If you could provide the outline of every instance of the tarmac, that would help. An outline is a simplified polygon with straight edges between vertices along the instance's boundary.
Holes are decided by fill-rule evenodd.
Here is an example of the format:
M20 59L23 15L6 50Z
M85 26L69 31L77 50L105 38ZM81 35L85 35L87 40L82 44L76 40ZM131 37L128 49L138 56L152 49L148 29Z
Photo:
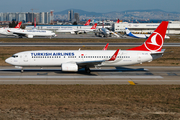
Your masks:
M116 68L112 67L108 67L99 69L92 68L90 74L86 74L84 70L85 69L81 69L77 72L63 72L62 73L61 68L54 68L56 67L48 68L24 68L24 72L22 74L20 69L17 69L12 66L9 66L5 67L0 67L0 84L41 84L48 85L52 84L61 85L74 85L79 84L92 85L101 84L99 85L116 84L125 84L130 85L128 84L139 85L165 85L163 84L169 85L176 84L174 85L180 84L180 67L168 66L159 67L155 66L132 66Z

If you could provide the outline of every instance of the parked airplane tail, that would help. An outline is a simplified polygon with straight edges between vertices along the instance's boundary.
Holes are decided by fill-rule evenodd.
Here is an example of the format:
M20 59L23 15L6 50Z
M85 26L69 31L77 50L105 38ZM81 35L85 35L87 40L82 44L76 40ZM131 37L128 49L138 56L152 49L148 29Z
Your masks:
M22 21L20 21L16 26L15 28L20 28L20 27L22 23Z
M119 18L116 23L119 23L120 22Z
M86 26L90 24L91 19L89 19L84 25Z
M36 28L36 18L34 18L34 28Z
M166 33L167 27L169 22L167 21L163 21L150 36L144 43L143 45L133 48L127 50L142 51L146 51L159 52L161 51L163 44Z
M92 29L96 29L97 23L96 23L90 28Z

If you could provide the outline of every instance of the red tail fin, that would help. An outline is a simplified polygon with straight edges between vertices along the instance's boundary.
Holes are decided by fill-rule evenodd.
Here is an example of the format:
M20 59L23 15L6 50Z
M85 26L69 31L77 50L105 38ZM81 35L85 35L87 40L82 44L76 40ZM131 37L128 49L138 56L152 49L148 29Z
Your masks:
M116 23L119 23L120 22L119 18Z
M104 46L103 50L107 50L109 43L107 43L105 47Z
M34 28L36 28L36 18L34 18Z
M20 21L16 26L15 28L20 28L20 27L22 23L22 21Z
M91 19L89 19L84 25L86 26L90 24Z
M116 58L119 52L119 49L117 49L117 50L114 54L108 61L114 61Z
M92 29L96 29L97 23L96 23L90 28Z
M127 50L143 51L153 51L157 52L161 51L163 44L166 33L167 28L168 24L168 21L163 21L150 36L144 43L143 45L130 49Z

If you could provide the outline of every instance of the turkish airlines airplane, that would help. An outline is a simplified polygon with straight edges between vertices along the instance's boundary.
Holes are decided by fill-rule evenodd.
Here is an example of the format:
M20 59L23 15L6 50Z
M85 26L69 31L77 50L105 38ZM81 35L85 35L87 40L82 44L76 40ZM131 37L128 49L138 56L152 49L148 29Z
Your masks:
M148 38L151 34L135 34L131 33L129 29L128 28L124 28L126 29L126 35L131 37L138 38L144 38L144 39ZM165 34L165 39L170 39L170 37L166 35Z
M18 35L8 32L10 30L15 30L20 29L21 24L23 23L21 22L19 22L16 26L15 28L0 28L0 33L1 35L12 36L16 36Z
M13 56L6 59L5 62L12 65L16 66L16 68L21 68L23 73L23 67L61 67L62 71L69 72L76 72L81 68L85 68L86 73L90 73L90 69L88 68L95 67L116 67L128 65L140 64L144 62L150 62L155 59L162 57L163 54L165 50L162 49L165 36L168 24L168 21L163 21L151 35L142 45L130 49L124 50L116 49L118 50L46 50L28 51L20 52L13 55Z
M82 26L82 28L80 27L73 29L75 28L63 26L55 32L71 32L69 33L73 34L77 33L75 34L80 33L85 33L90 32L96 30L97 23L96 23L90 28L88 28L84 29L86 28Z
M25 37L29 38L38 37L51 37L49 38L54 37L58 36L53 32L48 30L40 30L36 29L36 19L34 19L34 29L30 30L19 29L7 30L8 32L16 35L20 38Z

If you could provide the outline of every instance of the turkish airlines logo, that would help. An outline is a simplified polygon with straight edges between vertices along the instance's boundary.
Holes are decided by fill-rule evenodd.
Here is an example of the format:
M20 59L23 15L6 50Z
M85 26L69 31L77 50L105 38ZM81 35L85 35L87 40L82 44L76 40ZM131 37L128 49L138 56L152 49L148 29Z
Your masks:
M113 54L112 59L116 59L116 55L114 55Z
M145 47L150 51L157 51L162 48L163 44L163 38L159 33L155 32L153 33L152 33L151 37L144 43Z

